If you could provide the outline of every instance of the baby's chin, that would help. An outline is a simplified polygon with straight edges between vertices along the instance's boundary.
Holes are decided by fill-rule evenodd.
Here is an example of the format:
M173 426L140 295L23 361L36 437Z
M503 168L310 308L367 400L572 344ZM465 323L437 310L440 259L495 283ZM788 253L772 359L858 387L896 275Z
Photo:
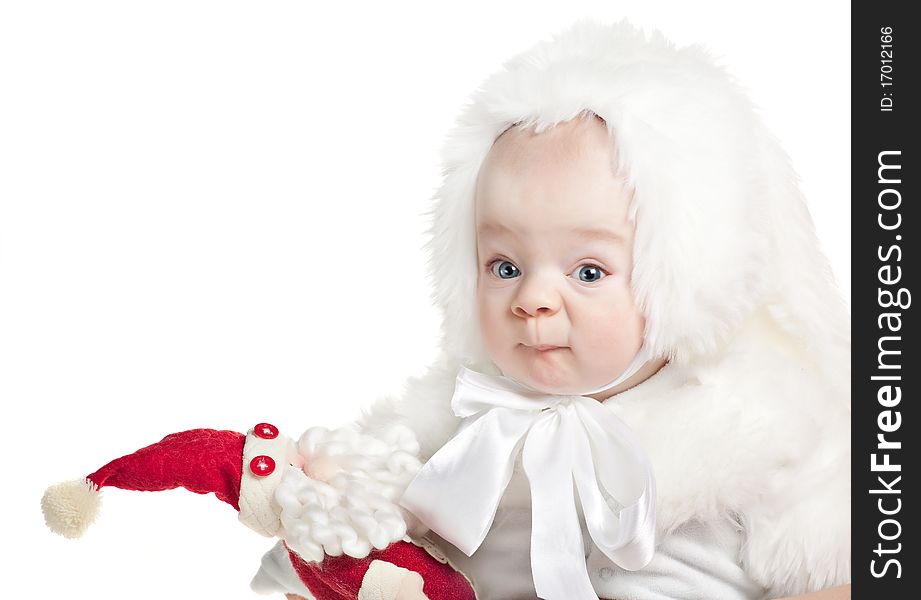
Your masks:
M546 354L536 357L527 357L512 364L506 365L499 365L503 373L515 380L542 393L560 395L574 395L592 388L576 370L561 356L553 357ZM549 354L560 354L568 352L568 349L552 350Z
M577 395L579 390L575 386L566 384L548 385L541 382L532 381L526 378L517 380L525 384L529 387L541 393L555 395Z

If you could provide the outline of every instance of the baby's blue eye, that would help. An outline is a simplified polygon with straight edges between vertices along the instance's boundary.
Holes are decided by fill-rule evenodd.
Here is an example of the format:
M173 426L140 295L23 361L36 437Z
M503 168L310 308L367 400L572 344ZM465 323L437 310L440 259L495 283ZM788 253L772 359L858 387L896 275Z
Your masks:
M598 281L606 276L606 274L601 268L596 265L590 264L580 265L573 273L573 275L581 281L590 283Z
M498 260L493 262L490 268L492 273L496 276L502 279L509 279L517 277L520 275L520 271L512 262L505 260Z

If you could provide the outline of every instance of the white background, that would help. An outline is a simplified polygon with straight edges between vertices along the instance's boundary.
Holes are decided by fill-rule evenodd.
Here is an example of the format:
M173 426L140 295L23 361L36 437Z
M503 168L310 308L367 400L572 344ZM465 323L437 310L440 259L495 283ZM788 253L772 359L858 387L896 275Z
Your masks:
M237 523L233 508L182 490L152 494L106 490L103 516L81 541L64 540L45 530L38 503L47 484L81 476L172 431L202 427L242 430L265 419L295 437L307 426L343 424L378 396L397 391L405 377L422 372L435 353L439 317L430 305L421 246L426 223L422 215L440 179L436 150L471 91L507 59L583 15L610 21L628 17L637 25L659 29L680 45L702 41L744 82L797 167L825 249L849 299L850 19L846 2L616 1L412 3L182 2L6 2L0 10L0 395L6 437L3 554L3 597L150 598L251 597L247 584L270 544Z

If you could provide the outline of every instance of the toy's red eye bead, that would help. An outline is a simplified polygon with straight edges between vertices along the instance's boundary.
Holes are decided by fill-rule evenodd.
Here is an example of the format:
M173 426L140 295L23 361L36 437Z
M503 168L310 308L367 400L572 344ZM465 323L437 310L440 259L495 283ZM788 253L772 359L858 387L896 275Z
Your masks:
M279 434L278 428L271 424L267 423L259 423L254 427L253 432L257 437L268 440L277 438Z
M264 455L260 455L255 457L254 457L250 463L250 469L253 474L260 477L265 477L272 474L274 472L276 465L275 461L271 457Z

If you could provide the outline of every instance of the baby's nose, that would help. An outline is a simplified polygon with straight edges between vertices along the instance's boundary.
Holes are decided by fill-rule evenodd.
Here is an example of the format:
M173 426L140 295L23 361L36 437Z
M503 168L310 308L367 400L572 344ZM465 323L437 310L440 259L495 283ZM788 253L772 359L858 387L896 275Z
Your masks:
M526 309L520 305L516 305L511 309L515 315L523 318L526 317L533 317L544 314L548 316L556 312L556 311L549 307L543 306L533 309Z
M535 279L531 281L524 281L514 299L511 309L516 316L523 318L527 317L548 316L555 314L560 308L561 302L560 293L552 286Z

